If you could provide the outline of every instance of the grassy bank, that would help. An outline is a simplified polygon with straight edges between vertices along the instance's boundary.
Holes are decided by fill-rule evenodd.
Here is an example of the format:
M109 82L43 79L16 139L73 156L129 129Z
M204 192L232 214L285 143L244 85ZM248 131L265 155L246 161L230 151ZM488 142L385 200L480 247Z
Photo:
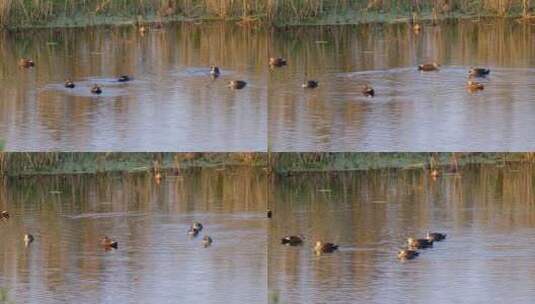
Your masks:
M132 173L137 172L146 172L158 170L178 170L196 167L239 166L243 165L252 166L266 166L265 155L252 153L0 153L0 175L5 176L59 175L74 174L90 174L120 172Z
M461 166L469 164L493 164L502 165L509 162L518 162L535 163L535 154L531 153L281 153L269 155L269 161L272 165L273 172L280 175L289 175L297 173L308 172L349 171L394 168L402 169Z
M512 16L529 15L531 11L531 0L239 0L139 0L135 1L125 0L42 0L38 1L22 0L1 0L0 5L0 26L9 27L44 26L79 26L108 23L114 24L130 22L140 19L154 21L212 19L240 19L248 21L263 21L279 25L312 23L317 24L358 23L377 21L384 22L405 20L415 13L418 18L433 19L468 16Z

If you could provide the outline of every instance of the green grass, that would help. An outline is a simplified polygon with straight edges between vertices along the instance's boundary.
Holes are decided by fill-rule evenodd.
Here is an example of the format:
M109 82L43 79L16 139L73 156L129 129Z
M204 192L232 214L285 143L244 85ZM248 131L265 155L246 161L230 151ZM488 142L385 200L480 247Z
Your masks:
M115 172L125 172L129 173L159 170L179 170L194 167L244 166L266 166L265 155L252 153L57 153L0 153L0 174L4 176L62 175L73 174L93 174Z
M417 18L434 19L456 18L470 16L510 16L531 15L531 0L433 0L381 0L244 0L83 0L1 0L0 5L0 25L13 28L19 27L52 26L81 26L103 24L129 23L140 20L157 21L215 19L231 20L242 19L249 21L263 21L270 24L279 25L308 24L350 24L370 22L388 22L405 21L415 13ZM419 5L413 4L419 1Z

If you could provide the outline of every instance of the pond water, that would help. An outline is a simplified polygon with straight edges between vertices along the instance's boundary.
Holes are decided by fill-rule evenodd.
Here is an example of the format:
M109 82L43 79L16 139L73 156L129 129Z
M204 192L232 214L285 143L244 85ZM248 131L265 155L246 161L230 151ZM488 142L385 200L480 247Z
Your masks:
M274 212L270 227L268 279L271 303L430 303L532 303L535 296L535 246L535 194L532 189L535 182L535 167L511 165L506 167L487 166L464 167L458 175L445 175L434 180L420 170L384 171L330 175L304 175L278 179L274 184L274 190L269 200L270 207ZM416 259L404 262L398 260L396 255L408 236L424 237L427 231L447 232L447 239L423 251ZM340 250L331 254L316 256L311 248L316 240L330 241L340 245ZM299 247L286 247L279 242L284 235L300 233L305 237L304 245Z
M196 24L184 23L167 25L162 29L151 29L142 36L134 26L77 29L33 30L0 34L0 141L4 141L4 149L10 151L211 151L265 151L267 147L267 35L263 29L241 27L228 23L212 23ZM228 89L227 82L236 79L246 80L249 86L238 91ZM23 57L31 58L37 63L34 69L18 68L18 60ZM222 70L221 77L214 81L209 76L209 66L216 63ZM103 93L97 97L89 92L94 83L102 86ZM78 86L72 90L64 88L63 83L70 77ZM124 73L135 79L127 83L120 83L115 80Z
M0 196L0 210L10 210L11 218L7 221L0 221L0 299L7 294L8 303L260 303L267 303L267 232L265 175L255 170L239 168L228 168L224 170L214 169L193 170L180 176L168 176L158 185L150 175L103 176L97 177L84 176L4 180ZM100 247L100 238L106 234L120 242L118 249L107 251ZM193 220L203 223L204 229L197 238L191 239L186 233ZM213 237L213 245L205 249L200 243L205 234ZM28 232L35 236L35 241L26 248L22 236Z
M414 33L407 24L288 28L274 33L271 54L288 58L288 66L270 72L268 93L269 105L269 145L272 151L490 151L529 150L535 148L535 135L527 126L535 124L535 26L506 19L494 20L468 20L437 25L426 24L420 33ZM483 91L471 93L466 90L467 72L472 65L491 68L491 76L479 80L486 86ZM441 71L423 73L416 70L418 64L434 61L441 64ZM300 87L306 78L319 80L321 86L314 90L304 90ZM359 87L368 83L375 88L376 94L374 98L363 97Z

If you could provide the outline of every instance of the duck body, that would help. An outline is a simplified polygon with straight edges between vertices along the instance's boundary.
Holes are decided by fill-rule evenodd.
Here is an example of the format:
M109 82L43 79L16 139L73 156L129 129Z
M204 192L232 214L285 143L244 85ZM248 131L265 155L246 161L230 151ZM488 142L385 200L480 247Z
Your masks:
M319 86L319 82L314 80L309 80L303 84L302 87L304 88L313 89L318 87Z
M317 253L331 253L338 249L339 246L332 243L324 243L320 241L317 241L315 246L314 249L316 252Z
M121 75L118 79L117 81L120 82L128 82L132 80L132 77L131 77L127 75Z
M446 239L447 235L448 234L445 234L437 232L428 232L426 237L427 239L428 240L433 242L436 241L441 241Z
M365 85L362 89L361 91L364 96L370 97L374 97L375 93L374 88L368 85Z
M21 58L19 61L19 66L25 68L30 68L35 66L35 64L33 60L26 58Z
M220 74L220 70L218 66L212 65L210 68L210 74L213 79L214 77L214 79L219 77L221 73Z
M303 242L303 238L304 237L291 235L292 236L287 236L281 239L281 244L292 246L297 246L302 244Z
M228 85L229 88L237 90L240 90L246 87L247 83L245 81L239 80L232 80L234 81L230 81Z
M411 249L415 248L416 249L423 249L428 248L433 246L433 242L432 240L424 239L418 239L408 238L408 240L407 240L409 248Z
M75 86L74 82L70 80L66 80L64 84L65 87L68 88L72 89L76 87Z
M190 229L194 229L200 231L198 232L202 231L203 227L203 225L201 223L197 222L193 222L190 228Z
M418 70L421 71L425 71L423 72L430 71L435 71L439 70L440 66L440 65L435 62L431 63L421 64L418 66Z
M25 234L23 239L25 244L26 244L26 246L34 241L34 236L30 234Z
M282 58L275 58L273 57L269 59L269 65L272 67L282 67L287 65L287 63L286 59Z
M111 249L112 248L117 249L118 247L118 242L114 240L113 240L107 236L104 236L101 240L101 246L102 246L107 249Z
M98 95L102 94L102 90L100 86L98 85L94 85L91 90L91 93L94 94Z
M203 241L203 245L205 248L211 246L211 245L213 242L212 238L209 236L204 236Z
M466 86L469 91L477 91L484 90L484 85L481 83L473 81L468 81Z
M490 74L490 69L483 68L479 68L472 67L469 71L469 76L472 77L484 77Z
M188 235L193 238L198 236L199 232L200 232L200 230L192 228L191 226L190 229L188 231Z
M419 253L415 250L407 249L403 249L398 252L398 258L402 260L408 260L413 259L419 255Z

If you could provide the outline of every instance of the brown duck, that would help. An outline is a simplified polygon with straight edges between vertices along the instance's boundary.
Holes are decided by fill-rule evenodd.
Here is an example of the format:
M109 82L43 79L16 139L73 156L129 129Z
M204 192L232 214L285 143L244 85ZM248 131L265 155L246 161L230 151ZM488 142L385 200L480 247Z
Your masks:
M272 67L282 67L287 65L287 60L283 58L277 58L271 57L269 60L269 65Z
M1 212L0 215L0 219L9 219L10 217L10 213L9 215L8 211L5 211L5 210Z
M321 241L317 241L315 246L314 248L315 252L319 254L324 253L329 253L333 252L338 249L339 246L332 243L324 243Z
M101 246L105 248L106 249L110 249L112 248L117 249L118 247L118 242L109 238L108 236L104 236L101 240Z
M433 242L432 240L424 239L417 239L409 238L407 239L408 247L411 249L419 249L428 248L433 246Z
M33 60L26 58L21 58L19 61L19 66L23 68L30 68L35 66L35 64Z
M440 65L435 62L431 63L420 64L418 67L418 70L421 71L427 72L428 71L435 71L439 70L440 66Z
M364 96L370 97L374 97L375 93L374 88L369 85L364 85L361 91Z
M246 87L247 83L245 81L239 80L233 80L228 83L228 87L232 89L239 90L240 90Z
M427 240L434 242L435 241L441 241L447 238L447 234L436 232L428 232L426 236Z
M471 81L471 80L467 82L467 84L466 88L470 91L477 91L484 90L484 85L481 83L473 81Z
M408 249L403 249L398 252L398 258L402 260L408 260L413 259L419 255L419 254L416 250Z
M281 244L292 246L295 246L302 245L304 237L300 236L291 235L289 236L285 236L285 237L281 239Z

